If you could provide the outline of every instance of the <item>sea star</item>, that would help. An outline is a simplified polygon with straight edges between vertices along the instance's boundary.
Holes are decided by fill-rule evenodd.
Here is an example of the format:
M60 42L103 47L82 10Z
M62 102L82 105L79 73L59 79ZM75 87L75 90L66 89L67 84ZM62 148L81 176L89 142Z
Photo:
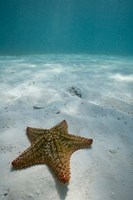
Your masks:
M43 129L33 128L27 127L27 135L31 143L31 146L26 150L12 162L12 164L13 168L18 169L24 168L32 165L39 164L46 164L51 168L58 178L62 183L68 183L70 179L70 158L71 156L76 150L89 147L92 144L93 140L91 139L78 136L69 134L68 129L67 122L64 120L52 128L50 129Z

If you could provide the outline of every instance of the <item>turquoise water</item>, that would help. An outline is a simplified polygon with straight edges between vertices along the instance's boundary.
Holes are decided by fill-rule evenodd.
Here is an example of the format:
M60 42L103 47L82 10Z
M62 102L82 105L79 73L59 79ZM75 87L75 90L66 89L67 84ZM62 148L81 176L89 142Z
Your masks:
M63 53L87 53L96 54L131 55L133 54L133 27L132 29L133 14L132 10L133 6L133 0L60 0L0 0L0 54L18 54Z

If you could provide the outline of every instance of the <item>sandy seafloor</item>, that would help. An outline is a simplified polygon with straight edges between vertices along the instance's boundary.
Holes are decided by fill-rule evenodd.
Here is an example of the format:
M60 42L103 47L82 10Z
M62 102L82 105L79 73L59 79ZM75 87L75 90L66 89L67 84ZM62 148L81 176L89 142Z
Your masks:
M89 200L133 200L133 57L127 57L104 56L88 55L34 55L32 56L1 56L0 59L0 199L3 200ZM86 137L93 138L94 142L91 149L80 150L74 153L71 158L71 179L68 185L61 184L53 175L46 165L38 165L21 170L11 170L11 161L13 160L30 145L25 133L26 126L42 128L50 128L64 119L67 120L69 127L69 133ZM82 96L78 96L71 91L71 87L75 87Z

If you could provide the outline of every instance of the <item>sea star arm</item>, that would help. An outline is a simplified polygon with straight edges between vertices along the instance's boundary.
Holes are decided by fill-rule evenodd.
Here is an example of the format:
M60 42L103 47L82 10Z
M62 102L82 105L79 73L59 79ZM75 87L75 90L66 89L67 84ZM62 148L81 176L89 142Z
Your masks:
M35 128L27 127L26 133L28 138L31 143L32 143L41 136L45 134L48 134L48 129L43 129ZM63 120L63 121L57 124L57 125L50 129L51 131L52 133L52 131L57 132L61 132L65 134L69 132L67 132L68 130L68 126L66 120Z
M13 161L12 160L12 164L13 168L18 169L19 169L31 166L31 165L40 164L46 164L47 162L46 158L46 154L44 150L40 148L46 145L44 144L48 143L47 142L43 136L41 139L37 139L35 143L31 144L32 145L28 148L20 155Z
M52 133L53 131L56 132L61 132L63 134L68 134L68 126L66 120L63 120L63 121L57 124L57 125L50 129Z
M66 138L65 139L67 142L67 144L69 147L71 154L76 151L80 149L89 148L93 142L93 139L82 137L73 135L69 135L69 137L66 135L62 136Z
M37 138L38 139L39 137L43 137L41 136L48 133L48 130L47 129L43 129L35 128L27 127L26 133L28 138L31 143L35 142Z
M63 155L63 153L60 157L56 158L54 162L48 163L49 165L52 169L54 173L62 183L68 183L70 179L70 154L67 154Z

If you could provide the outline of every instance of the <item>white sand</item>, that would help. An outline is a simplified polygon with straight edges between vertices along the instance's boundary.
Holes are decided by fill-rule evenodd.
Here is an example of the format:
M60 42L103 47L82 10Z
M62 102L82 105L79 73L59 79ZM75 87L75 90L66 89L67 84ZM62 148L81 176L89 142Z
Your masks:
M42 56L4 57L0 56L0 200L11 200L77 200L133 200L133 100L133 58L123 57L76 55L40 55ZM50 128L64 119L68 120L69 132L78 135L93 138L94 142L91 149L87 150L80 150L73 154L71 158L71 179L68 186L59 183L46 165L37 165L23 170L11 171L11 161L13 160L30 145L25 133L26 126L48 128ZM77 87L82 94L82 98L72 94L68 91L72 86ZM43 109L34 109L39 106Z

